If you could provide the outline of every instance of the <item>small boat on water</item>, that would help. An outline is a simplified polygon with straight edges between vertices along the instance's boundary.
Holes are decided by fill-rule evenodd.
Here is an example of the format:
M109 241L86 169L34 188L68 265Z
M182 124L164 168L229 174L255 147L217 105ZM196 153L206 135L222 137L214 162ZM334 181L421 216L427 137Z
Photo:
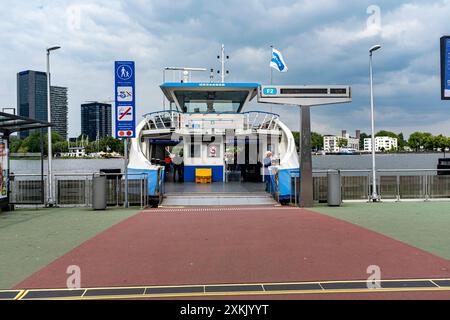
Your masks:
M359 151L355 149L343 147L344 148L341 148L340 152L336 153L338 155L354 155L359 154Z
M450 170L450 158L439 158L437 167L438 171L437 174L440 175L450 175L450 171L446 171L448 170ZM445 171L443 171L444 169Z

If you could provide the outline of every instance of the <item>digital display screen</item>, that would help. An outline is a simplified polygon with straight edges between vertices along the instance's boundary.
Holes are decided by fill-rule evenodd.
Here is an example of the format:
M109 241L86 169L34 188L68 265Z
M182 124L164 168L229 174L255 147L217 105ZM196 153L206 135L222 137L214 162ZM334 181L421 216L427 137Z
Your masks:
M328 89L326 88L282 88L280 91L281 94L328 94Z

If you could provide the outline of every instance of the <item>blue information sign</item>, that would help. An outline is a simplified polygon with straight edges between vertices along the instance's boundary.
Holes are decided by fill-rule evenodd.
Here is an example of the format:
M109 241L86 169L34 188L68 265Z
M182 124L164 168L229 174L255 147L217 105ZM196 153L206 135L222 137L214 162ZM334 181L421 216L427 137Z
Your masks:
M442 85L441 92L441 96L443 100L450 100L450 36L446 36L441 38L441 81Z
M270 88L264 87L263 90L263 94L266 95L276 95L278 93L276 88Z
M116 138L135 138L135 66L133 61L116 61L115 64L115 125Z

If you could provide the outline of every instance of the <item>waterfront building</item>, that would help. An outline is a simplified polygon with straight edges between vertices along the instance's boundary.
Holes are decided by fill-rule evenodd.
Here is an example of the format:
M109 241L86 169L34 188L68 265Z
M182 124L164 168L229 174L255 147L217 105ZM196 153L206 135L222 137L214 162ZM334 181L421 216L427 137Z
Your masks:
M89 140L93 141L101 139L108 136L112 136L112 109L111 104L102 103L98 102L89 102L81 105L81 133L89 137Z
M394 150L397 149L398 143L397 138L394 138L386 136L377 136L379 137L375 137L375 151L377 152ZM371 138L365 138L364 141L364 151L371 152L372 150L372 143Z
M324 151L328 153L339 153L343 151L343 149L355 151L359 151L360 130L356 130L356 136L352 137L345 131L347 130L342 130L341 136L335 135L326 135L323 137ZM342 139L345 139L347 142L345 146L339 146Z
M68 125L68 99L67 92L69 90L65 87L55 86L51 86L50 92L51 96L50 98L51 104L51 116L53 125L52 130L56 132L63 137L64 141L67 139Z
M17 112L19 116L27 117L33 119L47 121L47 77L45 72L37 71L28 70L17 73ZM28 136L31 131L22 131L18 134L20 138L24 138Z
M28 70L17 73L17 111L18 115L38 120L47 121L47 76L45 72L37 71ZM57 131L65 140L67 137L67 116L68 112L67 97L67 87L52 86L50 90L50 96L52 115L51 123L53 124L52 130ZM33 131L23 131L19 133L19 138L25 138Z

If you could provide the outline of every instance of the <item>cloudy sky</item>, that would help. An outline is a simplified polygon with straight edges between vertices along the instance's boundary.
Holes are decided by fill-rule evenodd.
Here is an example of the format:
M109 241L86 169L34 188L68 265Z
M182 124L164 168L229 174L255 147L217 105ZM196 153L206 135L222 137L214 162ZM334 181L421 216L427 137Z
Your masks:
M282 84L348 84L352 86L354 98L351 104L318 107L312 110L313 130L326 134L339 133L341 129L370 131L368 72L368 49L379 42L383 47L374 57L376 106L376 128L409 134L416 130L450 135L450 103L440 101L439 37L450 32L450 0L408 1L278 0L231 0L227 1L197 0L150 1L144 0L80 0L76 1L48 0L0 0L1 7L0 16L1 70L0 85L1 107L16 107L16 72L29 69L45 71L45 47L58 43L63 48L52 55L52 84L69 87L69 136L80 134L80 104L88 100L110 100L114 98L113 66L114 60L136 60L136 69L138 117L144 113L161 109L162 96L158 86L162 81L162 68L168 66L219 68L217 57L221 42L225 44L230 60L227 67L230 71L227 81L269 83L270 44L282 51L289 69L287 73L274 73L274 82ZM273 108L292 129L298 129L298 109L278 106ZM206 81L209 74L197 74L193 80ZM257 108L269 110L266 105Z

